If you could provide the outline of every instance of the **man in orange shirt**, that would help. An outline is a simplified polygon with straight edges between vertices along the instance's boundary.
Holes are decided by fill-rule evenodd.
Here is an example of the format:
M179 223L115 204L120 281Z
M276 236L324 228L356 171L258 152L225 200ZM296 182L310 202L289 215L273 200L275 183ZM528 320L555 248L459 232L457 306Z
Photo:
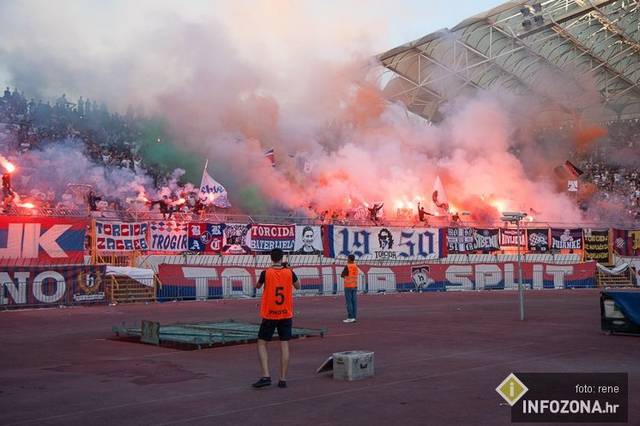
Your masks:
M289 359L289 349L288 342L291 338L292 330L293 306L293 288L300 289L300 283L295 273L290 269L282 265L283 251L276 248L271 251L272 266L262 272L256 284L257 289L264 287L262 295L260 312L262 320L258 335L257 347L262 377L251 386L258 388L266 387L271 385L268 361L267 342L271 340L276 329L280 340L281 358L281 369L278 387L283 388L287 387L286 381Z
M357 315L357 288L359 269L355 263L355 255L349 254L347 264L340 275L344 280L344 288L347 312L347 319L343 320L343 322L348 323L355 322Z

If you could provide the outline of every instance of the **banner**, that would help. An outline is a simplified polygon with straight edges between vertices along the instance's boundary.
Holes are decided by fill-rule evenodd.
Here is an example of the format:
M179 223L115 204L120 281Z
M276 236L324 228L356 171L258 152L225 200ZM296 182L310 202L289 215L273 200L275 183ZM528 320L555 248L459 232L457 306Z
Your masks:
M474 244L474 249L482 251L496 251L500 249L499 238L499 229L482 229L474 228L473 232Z
M551 250L558 250L566 249L573 250L582 250L582 228L566 229L561 229L551 228Z
M257 268L253 266L212 266L190 265L160 264L158 268L158 276L161 283L157 294L158 300L167 300L191 298L217 298L234 294L252 295L254 291L254 285L264 268ZM358 264L361 274L358 281L360 290L367 289L371 292L384 291L410 290L414 288L411 278L411 268L407 266L387 266ZM340 275L345 265L323 265L319 262L316 264L290 267L300 280L302 291L315 291L326 294L334 294L343 290L343 281Z
M96 221L96 248L100 251L133 251L137 250L144 251L148 250L147 239L148 222L112 222Z
M188 222L165 221L149 222L150 234L150 250L154 251L169 252L182 252L187 251L188 233Z
M610 259L609 246L609 233L608 229L603 230L589 229L584 229L584 258L590 260L594 260L600 263L608 264Z
M613 229L613 248L616 253L622 256L640 256L640 230L627 230Z
M437 291L518 289L518 266L516 262L502 262L483 264L467 264L457 265L434 263L409 266L388 266L357 264L362 273L359 277L359 288L370 292L385 291ZM158 291L158 300L183 298L213 298L236 294L253 295L254 284L264 269L251 266L213 266L160 264L158 275L162 284ZM527 288L540 289L583 288L592 288L596 286L596 262L576 263L577 264L522 263L523 273L523 283ZM319 261L318 264L291 267L300 280L302 290L314 290L326 294L334 294L343 290L340 274L345 265L323 265Z
M545 252L549 251L549 243L548 228L542 228L540 229L527 229L528 245L528 250L535 252Z
M85 234L89 221L81 218L56 218L34 217L0 216L0 264L20 265L35 264L77 264L84 263Z
M310 226L296 225L295 230L295 235L294 254L307 254L318 255L323 253L322 235L320 226Z
M31 306L51 306L81 304L103 304L108 302L105 293L105 266L79 266L21 267L0 267L0 306L10 307Z
M251 234L250 230L252 225L248 224L225 224L223 231L223 244L221 252L224 254L246 254L251 253Z
M429 289L429 285L433 283L433 281L430 277L431 268L430 265L422 264L424 265L411 265L411 273L412 281L415 287L415 291L426 291Z
M188 251L196 252L200 253L217 254L221 252L224 238L223 231L226 224L199 223L189 223L188 228Z
M518 262L501 262L499 263L452 265L444 264L430 264L428 270L422 271L424 283L423 288L430 291L474 290L491 289L518 289ZM538 289L565 288L591 288L596 286L596 262L592 262L559 265L546 263L522 262L523 284L528 288Z
M448 252L453 254L473 252L475 241L473 228L465 228L449 227L447 230L447 246Z
M518 229L506 228L500 228L500 247L516 247L519 245L522 247L526 247L527 243L526 235L526 231L523 227L519 230L520 234L518 236Z
M275 248L279 248L286 252L290 252L294 250L295 236L295 231L296 225L283 225L261 224L251 224L251 228L250 248L256 252L268 252Z
M446 229L428 228L361 227L352 227L332 225L326 225L326 231L327 245L325 251L329 257L343 258L351 254L360 259L398 259L402 260L425 259L435 259L445 256Z

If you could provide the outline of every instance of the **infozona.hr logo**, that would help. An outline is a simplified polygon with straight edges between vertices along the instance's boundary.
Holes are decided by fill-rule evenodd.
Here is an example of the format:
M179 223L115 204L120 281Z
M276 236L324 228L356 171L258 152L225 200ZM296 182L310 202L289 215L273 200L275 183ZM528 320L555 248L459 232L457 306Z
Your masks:
M501 395L510 406L513 406L529 389L512 373L508 375L496 389L496 392Z

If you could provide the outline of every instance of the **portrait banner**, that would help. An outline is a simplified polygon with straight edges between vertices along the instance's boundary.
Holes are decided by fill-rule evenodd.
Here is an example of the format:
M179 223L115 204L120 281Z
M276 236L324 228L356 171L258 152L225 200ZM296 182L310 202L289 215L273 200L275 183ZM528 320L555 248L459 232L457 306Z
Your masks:
M295 225L295 235L294 254L311 254L318 255L323 253L323 248L321 228L320 226L303 225Z

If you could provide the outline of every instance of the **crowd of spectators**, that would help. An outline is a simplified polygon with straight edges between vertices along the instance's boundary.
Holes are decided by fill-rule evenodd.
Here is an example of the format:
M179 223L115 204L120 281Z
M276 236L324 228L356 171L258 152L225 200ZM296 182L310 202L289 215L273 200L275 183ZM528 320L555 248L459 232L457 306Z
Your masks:
M150 164L140 155L144 133L144 119L139 118L130 110L125 115L109 112L105 105L81 97L74 102L63 94L53 103L27 98L17 90L6 88L0 100L0 134L5 142L3 148L15 153L21 153L44 147L59 140L70 139L81 141L89 158L96 164L109 168L129 169L136 173L144 173L152 178L157 188L161 188L169 177L170 171L161 164ZM579 178L581 185L591 185L594 190L587 200L579 198L580 207L587 211L594 201L602 200L621 204L624 214L633 219L640 219L640 169L631 161L625 166L612 160L611 151L625 149L632 153L640 144L640 119L603 123L587 130L592 134L580 135L575 125L562 128L540 129L536 137L542 141L548 138L568 144L572 138L591 137L600 129L602 134L596 134L598 143L591 146L590 151L577 153L574 160L584 173ZM421 206L382 211L382 204L356 209L326 209L310 206L309 210L322 223L336 223L369 222L379 224L386 220L400 220L426 224L434 218ZM196 189L184 187L162 192L154 200L140 199L140 203L158 211L167 219L175 213L203 212L207 209L198 201ZM94 211L103 210L107 206L119 209L124 208L125 200L110 200L105 195L87 190L83 195L87 208ZM34 188L39 205L47 207L70 205L70 200L60 199L60 194L40 193ZM454 216L449 219L455 223L460 218Z
M590 203L584 204L580 206L587 210L592 202L602 201L615 204L620 210L621 214L628 219L640 220L640 167L626 167L613 165L593 159L589 159L584 161L581 165L585 173L581 177L584 182L593 184L596 189L590 197Z
M134 171L143 171L153 177L156 182L160 182L166 175L167 171L160 171L158 165L145 163L139 152L142 134L141 123L135 116L131 110L125 115L109 112L104 104L99 104L94 100L80 98L75 102L70 101L64 94L57 99L54 104L40 100L28 99L16 89L12 91L7 86L0 100L0 127L9 142L8 149L14 152L25 152L32 149L44 148L48 144L67 139L80 140L84 144L86 153L95 163L110 167L128 168Z
M0 138L3 143L2 154L19 155L32 150L45 148L49 145L64 140L80 141L88 158L94 163L107 169L114 168L129 169L135 173L143 173L152 178L156 188L160 189L170 178L170 170L162 165L146 162L140 153L145 123L130 110L125 115L109 112L105 105L81 97L74 103L63 94L53 104L41 100L27 99L20 91L6 87L0 101ZM166 218L173 213L204 208L195 201L193 188L179 188L175 191L165 191L155 200L139 200L150 208L158 209ZM24 200L32 200L41 208L71 208L77 205L77 198L68 193L58 194L34 188L19 195ZM89 210L124 209L126 201L111 198L106 194L97 193L97 189L88 187L82 191L82 198ZM6 194L10 182L5 182L3 198L5 208L11 205L15 198Z
M636 152L640 144L640 119L630 119L602 123L606 133L582 155L579 167L585 173L579 177L580 182L586 189L586 199L581 199L581 208L588 211L589 207L596 206L601 202L618 207L618 218L632 220L640 220L640 153Z

